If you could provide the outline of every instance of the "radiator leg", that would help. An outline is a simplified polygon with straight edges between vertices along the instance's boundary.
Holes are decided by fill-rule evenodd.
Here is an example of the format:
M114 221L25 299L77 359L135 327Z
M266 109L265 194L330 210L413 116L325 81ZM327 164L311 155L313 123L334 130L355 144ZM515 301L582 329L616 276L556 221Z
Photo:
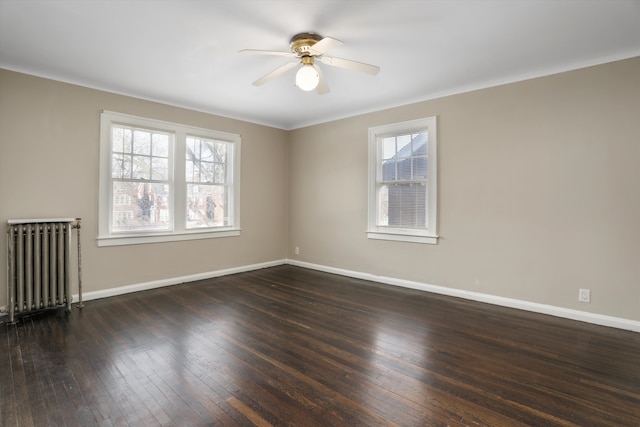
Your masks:
M81 219L77 218L76 226L77 232L77 245L78 251L77 249L78 265L78 281L79 297L79 301L78 308L83 308L84 306L82 296L82 275L81 252L80 232L81 224Z
M11 324L15 323L15 288L16 284L15 259L15 227L9 227L8 234L8 249L7 272L7 277L9 289L9 299L8 303L9 313L9 323Z

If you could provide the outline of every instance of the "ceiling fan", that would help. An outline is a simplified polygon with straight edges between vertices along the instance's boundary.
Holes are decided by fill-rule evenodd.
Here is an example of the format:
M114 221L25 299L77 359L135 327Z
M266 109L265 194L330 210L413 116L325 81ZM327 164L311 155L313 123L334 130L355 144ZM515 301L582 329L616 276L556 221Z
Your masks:
M295 81L296 86L305 91L311 91L316 89L319 94L325 94L329 92L329 88L320 68L315 62L319 61L327 65L363 72L374 76L379 72L380 68L376 66L347 59L325 56L326 52L343 44L340 40L329 37L323 37L314 33L300 33L290 38L290 52L248 49L241 50L240 53L281 56L298 58L300 61L288 62L253 82L254 86L259 86L283 74L287 71L299 65Z

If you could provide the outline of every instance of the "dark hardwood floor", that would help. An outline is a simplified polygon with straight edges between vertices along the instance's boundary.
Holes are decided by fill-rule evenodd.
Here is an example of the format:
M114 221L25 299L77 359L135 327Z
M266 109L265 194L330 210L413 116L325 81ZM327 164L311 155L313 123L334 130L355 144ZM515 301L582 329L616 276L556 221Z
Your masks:
M0 426L149 426L158 425L187 426L215 425L226 426L445 426L640 426L640 334L447 297L376 284L290 266L278 267L89 302L84 309L68 313L58 310L21 318L15 325L0 324Z

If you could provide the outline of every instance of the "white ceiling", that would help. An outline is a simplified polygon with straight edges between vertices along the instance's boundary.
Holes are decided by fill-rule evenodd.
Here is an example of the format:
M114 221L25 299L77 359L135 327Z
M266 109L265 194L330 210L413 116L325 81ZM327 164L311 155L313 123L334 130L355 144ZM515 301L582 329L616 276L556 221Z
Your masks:
M442 96L640 55L640 0L385 0L324 0L320 1L258 0L0 0L0 68L26 73L286 129L290 129ZM258 88L250 83L291 59L281 57L238 54L245 48L287 51L290 37L299 32L315 32L345 42L327 55L378 65L382 71L376 76L320 65L332 92L325 95L303 92L293 85L295 69Z

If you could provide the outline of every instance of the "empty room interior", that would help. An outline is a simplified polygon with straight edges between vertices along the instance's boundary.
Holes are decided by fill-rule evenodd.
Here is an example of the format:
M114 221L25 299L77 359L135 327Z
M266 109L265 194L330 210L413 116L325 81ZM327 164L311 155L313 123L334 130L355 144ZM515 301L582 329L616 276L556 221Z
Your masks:
M135 1L0 0L0 219L5 229L0 235L0 426L17 426L640 426L640 3L636 0L413 1Z

